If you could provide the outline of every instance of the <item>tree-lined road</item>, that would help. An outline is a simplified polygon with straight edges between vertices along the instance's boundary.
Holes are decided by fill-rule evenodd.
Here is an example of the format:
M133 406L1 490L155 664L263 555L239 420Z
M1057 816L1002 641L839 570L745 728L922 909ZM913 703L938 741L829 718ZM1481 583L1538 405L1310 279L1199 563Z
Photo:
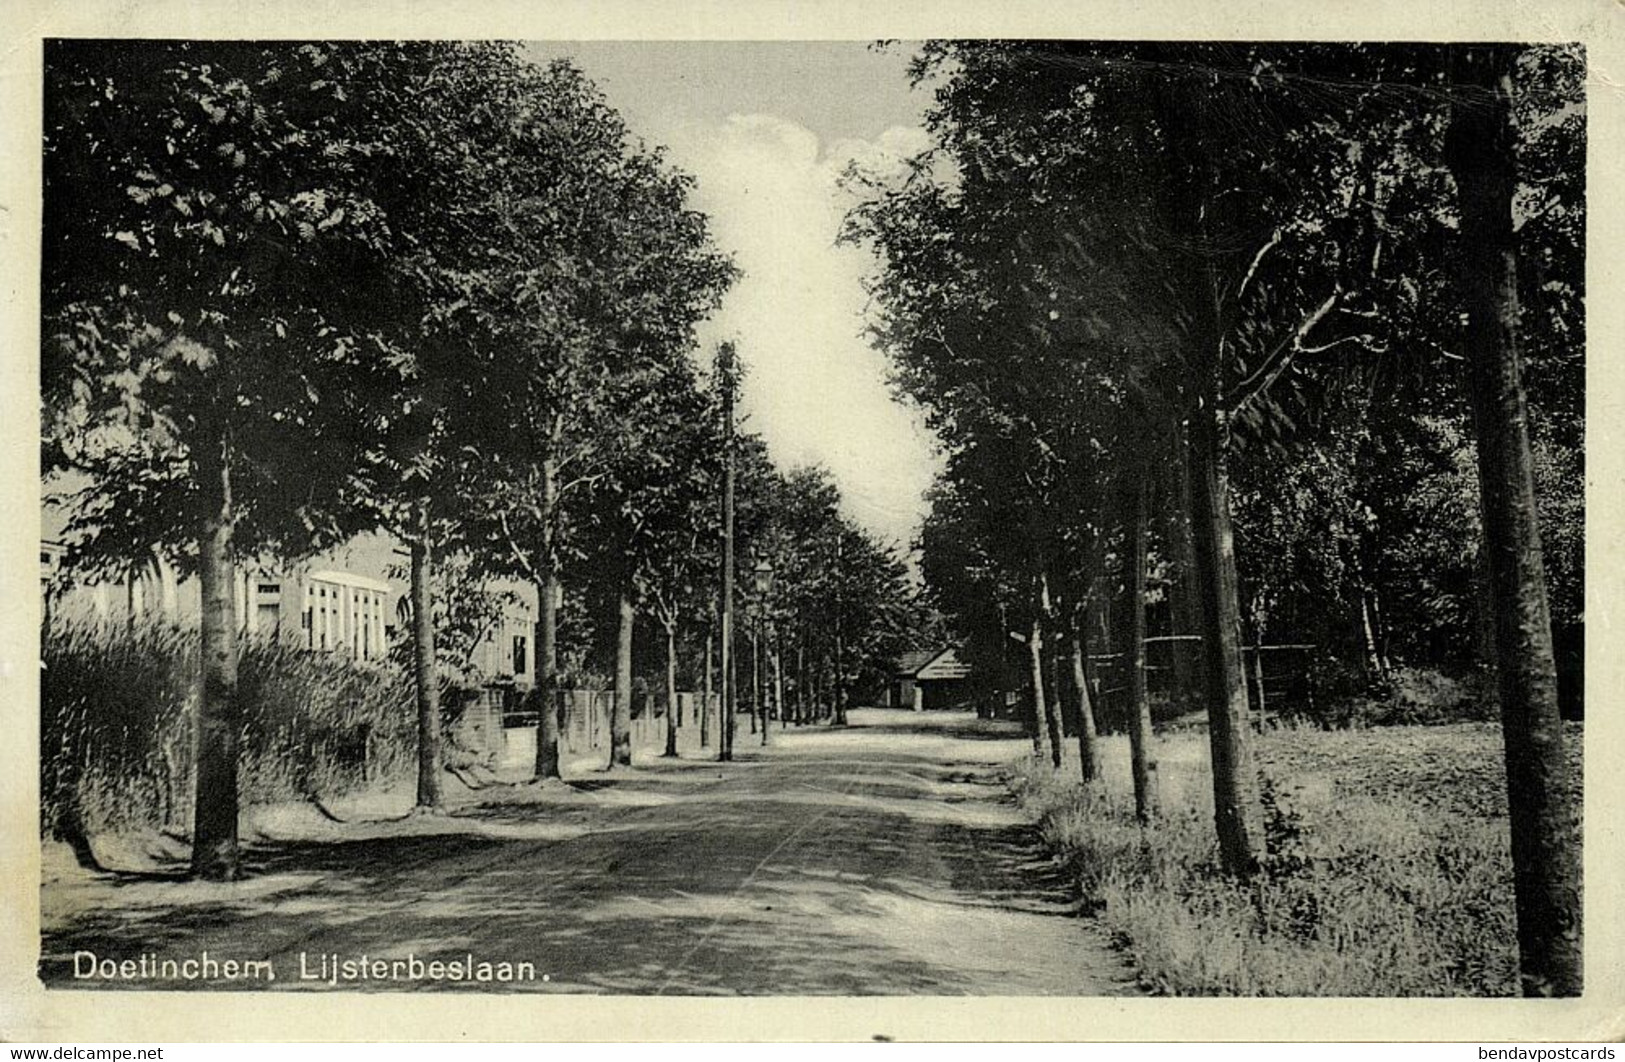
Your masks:
M78 949L113 958L213 956L272 960L278 979L259 988L328 988L298 979L301 952L314 973L320 956L449 959L536 964L536 981L474 986L491 989L652 994L863 994L1094 995L1135 991L1131 972L1088 918L1074 918L1074 891L1043 852L998 774L1030 744L1014 728L961 715L860 711L851 728L777 731L773 748L759 750L743 732L736 764L653 762L628 774L577 779L596 797L557 804L491 806L468 813L486 832L267 846L249 853L260 879L238 887L154 882L97 888L100 898L46 932L42 973L51 984L118 986L72 979L71 959ZM346 981L349 990L424 988L432 982ZM524 829L544 823L558 832L548 839L528 839ZM134 981L134 987L234 987Z

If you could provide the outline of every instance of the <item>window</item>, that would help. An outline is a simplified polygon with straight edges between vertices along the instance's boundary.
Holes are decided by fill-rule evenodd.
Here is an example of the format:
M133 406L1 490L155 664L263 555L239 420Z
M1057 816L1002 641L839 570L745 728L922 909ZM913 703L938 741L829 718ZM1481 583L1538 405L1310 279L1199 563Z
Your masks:
M281 591L278 583L265 583L263 582L258 584L258 591L262 594L277 594Z
M527 669L527 659L528 639L521 635L517 635L512 638L512 652L513 674L518 675L526 673Z

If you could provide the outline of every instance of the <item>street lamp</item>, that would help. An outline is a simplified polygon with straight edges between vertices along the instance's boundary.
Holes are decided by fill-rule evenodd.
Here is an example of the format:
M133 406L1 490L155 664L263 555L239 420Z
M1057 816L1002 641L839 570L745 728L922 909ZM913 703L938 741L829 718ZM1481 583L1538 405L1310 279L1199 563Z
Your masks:
M755 564L752 571L754 588L757 594L764 597L771 593L775 574L774 568L770 560L764 557Z

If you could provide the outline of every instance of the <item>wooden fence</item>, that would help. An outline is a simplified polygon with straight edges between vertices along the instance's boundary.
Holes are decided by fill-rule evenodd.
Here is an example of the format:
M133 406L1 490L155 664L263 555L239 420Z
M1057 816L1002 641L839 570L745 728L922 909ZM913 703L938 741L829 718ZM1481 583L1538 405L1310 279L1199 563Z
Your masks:
M1242 646L1242 661L1251 711L1259 722L1288 705L1299 711L1312 709L1312 684L1309 680L1309 665L1315 644L1286 644ZM1147 692L1166 703L1174 703L1180 693L1177 678L1186 667L1194 675L1200 665L1201 637L1195 634L1146 638ZM1120 653L1090 654L1103 709L1113 719L1121 718L1127 693Z

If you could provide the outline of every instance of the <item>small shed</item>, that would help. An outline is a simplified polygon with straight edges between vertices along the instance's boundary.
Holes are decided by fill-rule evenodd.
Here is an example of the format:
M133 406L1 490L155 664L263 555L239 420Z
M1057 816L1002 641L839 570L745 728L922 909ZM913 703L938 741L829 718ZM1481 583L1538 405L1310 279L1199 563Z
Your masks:
M959 660L957 647L949 646L907 653L900 658L892 689L892 706L920 711L956 708L964 705L969 697L970 667Z

